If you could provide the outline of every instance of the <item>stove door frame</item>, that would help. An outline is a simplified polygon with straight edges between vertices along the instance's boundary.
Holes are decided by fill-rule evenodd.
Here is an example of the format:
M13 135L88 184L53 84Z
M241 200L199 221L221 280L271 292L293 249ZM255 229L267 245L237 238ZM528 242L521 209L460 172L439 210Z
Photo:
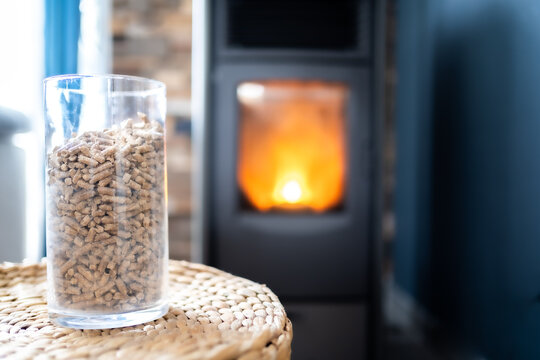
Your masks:
M215 106L210 112L209 133L209 145L210 163L207 182L209 190L208 255L209 263L232 273L265 283L279 295L289 297L366 297L369 292L371 218L372 170L374 161L371 155L373 120L370 94L371 74L368 67L281 64L263 63L245 64L229 63L218 65L210 80L210 87ZM346 111L347 147L347 179L343 210L319 214L259 213L240 209L239 203L240 191L237 185L236 168L239 107L236 96L236 87L242 82L269 79L284 79L334 81L341 82L349 87L349 100Z

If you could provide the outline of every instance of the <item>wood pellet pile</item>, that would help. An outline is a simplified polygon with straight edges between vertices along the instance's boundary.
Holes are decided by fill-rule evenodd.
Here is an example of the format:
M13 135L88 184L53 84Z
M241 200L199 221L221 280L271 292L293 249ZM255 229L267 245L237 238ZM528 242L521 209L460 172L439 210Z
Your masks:
M161 124L141 114L136 122L129 118L119 126L101 131L89 131L73 137L62 146L54 148L48 156L47 219L48 255L51 267L49 278L54 284L54 293L49 296L57 307L103 313L113 313L151 306L162 300L165 287L167 250L164 155L164 132Z

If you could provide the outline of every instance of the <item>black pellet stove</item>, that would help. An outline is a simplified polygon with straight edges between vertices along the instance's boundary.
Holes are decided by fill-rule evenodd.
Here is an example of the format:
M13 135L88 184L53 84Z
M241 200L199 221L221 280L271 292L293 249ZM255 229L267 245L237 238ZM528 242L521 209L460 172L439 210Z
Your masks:
M194 198L193 259L268 285L280 297L293 324L293 359L373 359L378 357L380 313L380 185L382 118L382 90L384 1L272 0L199 0L193 2L193 84Z

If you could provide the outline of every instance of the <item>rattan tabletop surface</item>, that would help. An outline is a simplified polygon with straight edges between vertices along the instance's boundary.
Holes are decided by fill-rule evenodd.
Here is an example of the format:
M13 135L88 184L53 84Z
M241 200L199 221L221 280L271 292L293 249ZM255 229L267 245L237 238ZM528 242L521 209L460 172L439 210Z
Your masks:
M267 287L204 265L171 260L169 267L170 308L168 313L160 319L136 326L103 330L78 330L60 327L52 324L48 318L46 299L46 264L0 264L0 358L29 359L77 359L81 358L120 359L290 359L292 327L279 300Z

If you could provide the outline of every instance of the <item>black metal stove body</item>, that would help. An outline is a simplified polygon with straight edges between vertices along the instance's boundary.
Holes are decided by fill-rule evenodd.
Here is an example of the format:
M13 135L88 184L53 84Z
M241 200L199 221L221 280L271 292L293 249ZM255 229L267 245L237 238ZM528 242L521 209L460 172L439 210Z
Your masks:
M382 122L381 100L383 57L383 3L366 0L354 1L289 1L207 0L194 3L193 80L194 172L194 259L268 285L282 300L293 322L294 333L293 358L351 358L374 359L377 355L380 297L379 277L380 259L380 186L379 173L381 158L380 142ZM346 182L340 206L327 211L260 211L246 207L237 177L238 159L239 121L242 115L238 99L239 84L271 80L292 80L300 82L339 83L348 89L345 110Z

